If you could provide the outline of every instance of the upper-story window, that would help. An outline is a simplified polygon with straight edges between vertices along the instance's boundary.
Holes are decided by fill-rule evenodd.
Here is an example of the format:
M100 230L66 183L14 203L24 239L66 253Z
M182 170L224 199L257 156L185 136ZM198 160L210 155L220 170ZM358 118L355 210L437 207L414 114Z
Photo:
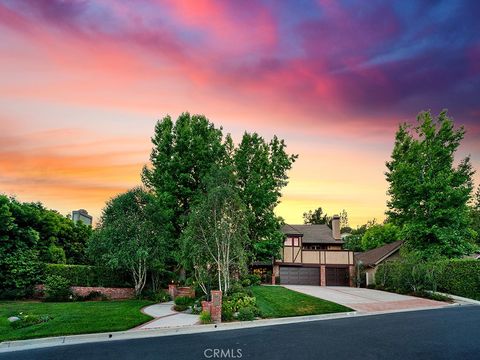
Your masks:
M297 237L287 237L284 242L284 246L299 246L299 238Z

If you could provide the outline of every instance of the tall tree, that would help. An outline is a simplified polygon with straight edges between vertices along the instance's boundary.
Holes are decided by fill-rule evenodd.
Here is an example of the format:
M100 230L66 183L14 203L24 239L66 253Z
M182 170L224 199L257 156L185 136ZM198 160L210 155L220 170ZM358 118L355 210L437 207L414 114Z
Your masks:
M278 254L283 242L283 234L281 230L281 219L275 215L274 210L279 202L282 188L287 185L288 181L287 171L291 168L298 155L289 155L286 151L286 144L275 136L268 144L262 137L255 133L244 133L242 140L234 153L234 163L238 180L239 193L242 201L246 205L249 234L249 242L247 249L251 256L250 260L269 260Z
M149 167L144 167L142 173L142 180L145 186L154 193L157 205L161 209L166 209L171 215L173 247L172 248L175 258L170 259L171 264L178 262L180 254L178 240L186 226L190 205L195 197L204 191L203 179L209 174L213 166L227 162L232 145L231 137L223 137L222 128L218 129L202 115L191 115L187 113L182 113L174 124L169 115L156 123L154 136L152 138L153 147L150 157L151 163Z
M166 255L166 245L168 241L168 224L162 223L161 218L169 218L158 213L158 208L154 207L154 200L152 195L140 188L134 188L110 200L103 210L98 226L88 244L88 251L92 259L97 263L110 268L126 270L130 272L135 285L135 291L137 295L142 291L147 279L147 272L153 269L153 265L158 266L159 262L164 262Z
M421 251L426 256L437 254L451 257L460 256L472 250L471 235L469 228L469 217L467 204L470 199L473 185L472 180L473 171L468 157L464 158L458 165L454 167L454 156L465 134L463 126L455 130L453 121L448 117L445 110L435 120L429 112L419 113L417 127L402 123L397 132L391 160L386 163L387 169L386 178L389 183L388 194L390 198L387 203L388 209L386 213L390 221L402 228L402 237L406 239L408 247Z

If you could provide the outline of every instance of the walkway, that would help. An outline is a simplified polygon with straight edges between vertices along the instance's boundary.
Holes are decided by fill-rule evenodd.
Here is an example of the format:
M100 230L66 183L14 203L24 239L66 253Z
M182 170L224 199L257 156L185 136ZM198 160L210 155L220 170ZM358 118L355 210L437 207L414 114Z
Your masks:
M372 313L373 312L403 310L425 308L439 308L449 305L443 302L426 299L371 289L347 287L332 287L318 286L296 285L285 285L286 288L346 306L360 312Z
M169 302L161 303L149 306L142 309L142 312L150 316L154 317L154 319L131 330L140 330L164 328L181 326L190 325L196 325L199 321L199 316L197 315L183 313L177 312L172 309L174 304L172 300Z

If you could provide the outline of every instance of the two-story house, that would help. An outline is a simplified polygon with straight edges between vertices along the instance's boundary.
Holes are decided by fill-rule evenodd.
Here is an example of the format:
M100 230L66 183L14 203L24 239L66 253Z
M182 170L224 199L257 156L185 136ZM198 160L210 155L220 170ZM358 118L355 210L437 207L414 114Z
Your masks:
M342 249L343 242L340 233L340 219L336 214L332 221L332 230L326 225L284 225L282 229L285 235L284 246L282 252L282 258L275 261L273 268L273 274L280 277L280 284L299 285L342 286L353 286L354 280L354 252Z

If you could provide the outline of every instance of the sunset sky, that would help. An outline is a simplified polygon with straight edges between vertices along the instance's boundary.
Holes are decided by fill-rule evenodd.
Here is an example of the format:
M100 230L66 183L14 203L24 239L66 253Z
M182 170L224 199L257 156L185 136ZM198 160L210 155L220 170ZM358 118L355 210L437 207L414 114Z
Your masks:
M457 156L471 155L474 168L480 170L480 1L264 1L156 0L116 1L0 0L0 193L15 195L22 201L38 201L65 214L74 209L85 208L97 219L106 200L114 195L140 183L140 169L148 160L155 121L169 114L174 118L184 111L203 114L239 141L244 130L258 132L267 139L276 134L287 142L289 152L299 154L277 212L291 223L299 223L304 211L321 206L331 215L346 208L353 226L374 218L383 220L386 200L385 162L389 159L397 126L402 121L414 121L418 111L430 109L435 113L446 107L457 124L466 126L467 136ZM480 184L480 174L475 174L476 185Z

